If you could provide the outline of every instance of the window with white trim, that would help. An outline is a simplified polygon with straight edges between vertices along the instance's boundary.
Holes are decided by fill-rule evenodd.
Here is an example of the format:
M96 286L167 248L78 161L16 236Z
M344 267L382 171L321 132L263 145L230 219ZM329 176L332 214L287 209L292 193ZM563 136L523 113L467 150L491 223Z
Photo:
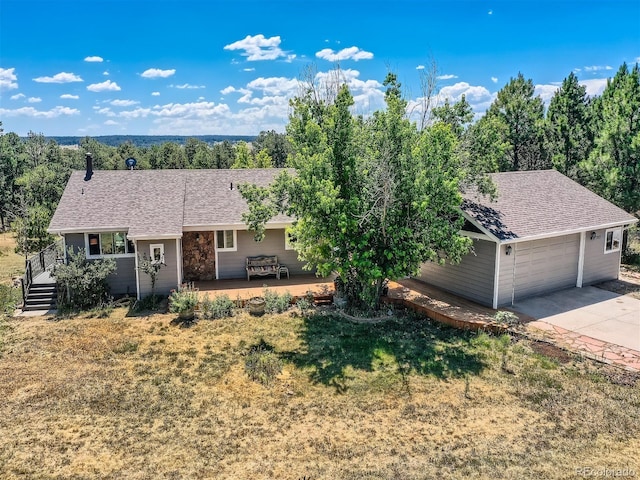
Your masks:
M604 253L611 253L620 251L622 242L622 228L615 228L606 230L605 237L605 242Z
M131 256L135 254L135 248L133 242L127 238L126 233L122 232L103 232L99 233L88 233L85 238L87 257L102 257Z
M164 244L150 244L150 257L151 261L155 264L160 263L164 263Z
M285 229L285 250L294 250L295 248L296 237L295 236L289 229Z
M237 235L235 230L220 230L216 232L216 247L218 251L237 251Z

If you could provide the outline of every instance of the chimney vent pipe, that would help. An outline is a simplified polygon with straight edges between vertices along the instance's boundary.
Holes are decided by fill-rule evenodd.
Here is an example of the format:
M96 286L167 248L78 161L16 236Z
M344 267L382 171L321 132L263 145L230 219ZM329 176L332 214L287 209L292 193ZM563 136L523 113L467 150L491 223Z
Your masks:
M86 166L86 172L84 180L88 182L91 178L93 174L93 167L92 154L88 152L85 154Z

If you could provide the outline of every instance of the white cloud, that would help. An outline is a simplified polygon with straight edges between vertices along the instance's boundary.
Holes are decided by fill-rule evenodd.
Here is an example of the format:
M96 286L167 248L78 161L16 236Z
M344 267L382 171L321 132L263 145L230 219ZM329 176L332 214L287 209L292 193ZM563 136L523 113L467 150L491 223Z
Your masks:
M160 92L156 91L155 91L150 94L153 96L160 96Z
M18 88L17 77L14 72L16 68L3 69L5 68L0 68L0 90L9 90L13 89Z
M103 76L108 76L110 75L108 71L104 71L103 74Z
M109 126L114 126L119 125L119 123L113 120L108 120L104 122L104 125Z
M604 78L605 79L591 79L578 81L581 85L585 86L587 95L594 96L601 95L605 88L607 84L608 79Z
M33 81L40 83L62 83L81 82L84 80L80 77L72 73L65 72L61 72L51 77L47 76L34 78Z
M466 82L459 82L452 85L443 87L439 92L436 98L436 102L441 104L446 98L452 103L459 102L464 94L466 101L470 104L473 111L477 114L484 113L495 98L496 94L491 92L483 86L473 86ZM408 102L407 111L413 113L420 113L422 108L422 99L418 98Z
M139 101L129 100L121 100L117 99L110 102L111 105L119 107L126 107L135 105L140 103Z
M279 95L297 92L299 83L297 79L282 77L270 77L268 78L260 77L254 80L253 80L247 84L247 88L251 90L259 90L266 94L275 95Z
M42 101L42 98L38 97L29 97L27 101L29 102L27 103L38 103Z
M458 76L453 74L443 74L445 75L440 75L435 78L438 80L445 80L454 79L458 78Z
M492 15L493 14L493 10L489 10L488 13L488 15Z
M266 38L262 33L254 36L248 35L242 40L224 46L224 49L232 51L241 50L241 55L247 57L248 61L274 60L283 57L287 57L287 55L280 47L281 40L280 36Z
M113 91L120 91L121 87L117 85L117 83L110 80L106 80L105 82L93 84L87 86L87 90L94 92Z
M599 66L593 65L595 66L586 66L584 67L584 71L589 72L593 72L605 70L610 70L614 69L612 67L608 65L604 66Z
M558 91L559 87L558 85L550 84L547 85L539 84L535 86L534 91L534 95L540 96L544 103L548 104L553 96Z
M50 119L51 118L55 118L64 115L75 115L80 113L78 109L74 109L67 107L57 106L52 109L47 111L39 111L32 107L21 107L23 108L13 110L0 108L0 116L7 117L25 116L29 117Z
M251 91L247 89L243 88L237 89L232 86L228 86L226 87L219 92L224 95L228 95L230 93L234 93L234 92L238 93L242 93L244 95L251 93Z
M424 70L425 68L425 66L423 65L418 65L416 68L416 70Z
M155 68L151 68L144 71L141 75L144 78L166 78L171 76L175 74L176 70L174 69L163 70Z
M244 68L243 71L246 72L251 72L255 71L255 68Z
M99 63L103 62L103 58L99 56L88 56L83 60L86 62L94 62Z
M491 81L494 83L497 83L498 82L498 78L496 77L491 77Z
M207 88L203 85L193 85L186 83L185 84L177 85L170 85L170 87L180 89L202 89Z
M373 53L362 50L357 47L354 46L345 48L337 52L332 49L327 48L319 51L314 55L318 58L333 62L347 60L352 60L356 61L373 59Z
M11 100L18 100L25 97L25 95L21 93L17 94L16 94L10 97Z
M79 96L77 95L68 94L64 94L59 97L62 99L79 99Z

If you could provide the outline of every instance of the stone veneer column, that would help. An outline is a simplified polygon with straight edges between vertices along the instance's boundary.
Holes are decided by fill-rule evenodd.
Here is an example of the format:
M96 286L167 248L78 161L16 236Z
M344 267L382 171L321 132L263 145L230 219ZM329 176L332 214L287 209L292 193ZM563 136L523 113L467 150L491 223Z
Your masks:
M215 232L211 231L205 231L203 232L184 232L182 241L184 277L185 281L202 281L215 279Z

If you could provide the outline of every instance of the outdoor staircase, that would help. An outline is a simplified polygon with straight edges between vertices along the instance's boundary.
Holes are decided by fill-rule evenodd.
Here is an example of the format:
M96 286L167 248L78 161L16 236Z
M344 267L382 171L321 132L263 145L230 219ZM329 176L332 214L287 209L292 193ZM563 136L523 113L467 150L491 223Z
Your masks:
M57 289L55 283L32 283L29 288L22 310L25 311L48 310L57 309Z

